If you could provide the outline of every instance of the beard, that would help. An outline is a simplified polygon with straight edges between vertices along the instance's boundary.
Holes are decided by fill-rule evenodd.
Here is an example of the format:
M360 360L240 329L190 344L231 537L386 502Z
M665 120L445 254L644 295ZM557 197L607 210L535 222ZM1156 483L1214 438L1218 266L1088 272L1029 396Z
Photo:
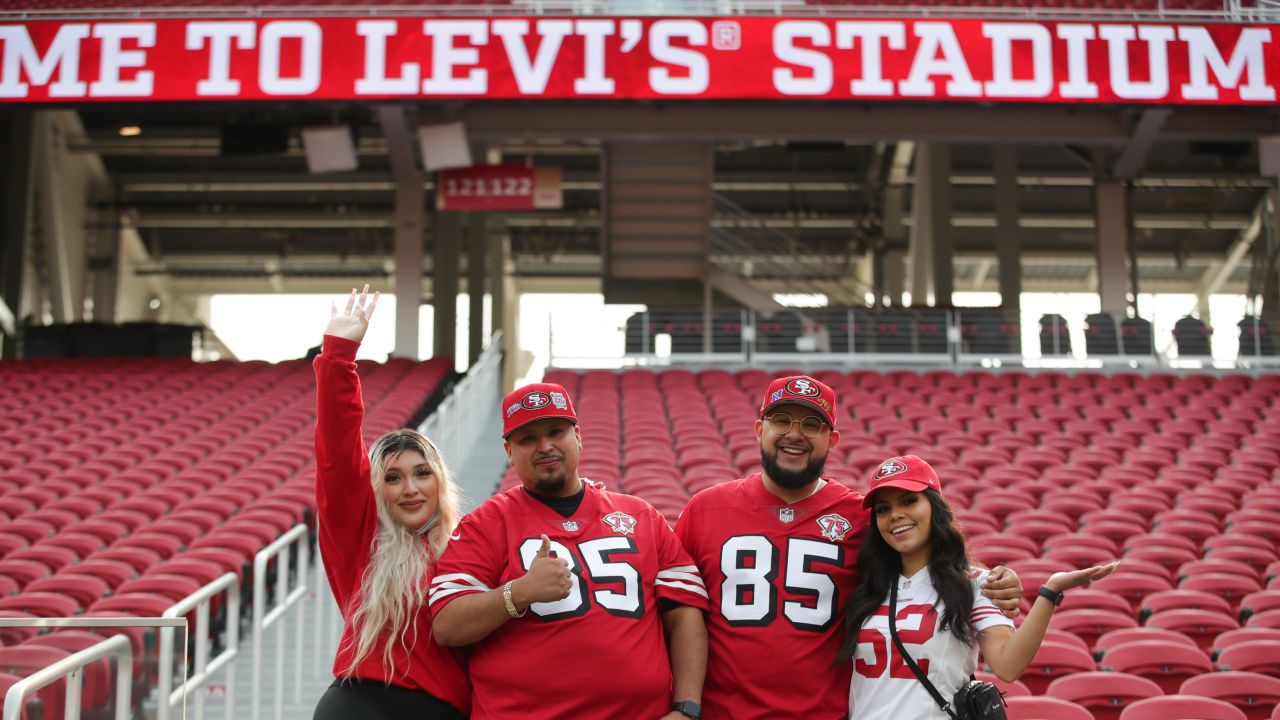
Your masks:
M802 470L787 470L778 466L776 453L772 455L761 448L761 465L766 475L780 486L790 489L798 489L811 484L821 478L825 466L826 456L812 458Z
M534 483L534 489L538 494L548 496L557 496L564 491L567 483L567 476L565 472L561 472L550 476L536 479Z

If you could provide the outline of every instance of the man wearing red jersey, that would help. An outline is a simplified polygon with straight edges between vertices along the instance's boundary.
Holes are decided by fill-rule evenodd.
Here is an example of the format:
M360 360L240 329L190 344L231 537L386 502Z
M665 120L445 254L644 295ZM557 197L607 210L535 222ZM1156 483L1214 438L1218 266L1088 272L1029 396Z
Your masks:
M708 649L703 612L707 610L707 593L700 576L662 515L642 499L607 491L577 475L581 436L569 394L558 384L534 384L508 394L503 403L505 449L523 484L493 497L463 519L440 562L429 596L435 638L444 646L473 645L469 668L473 691L472 718L640 718L697 719Z
M857 583L856 560L868 516L862 506L863 496L821 476L829 450L839 444L835 392L826 384L804 375L775 379L766 391L755 427L761 448L762 472L708 488L693 497L677 523L676 532L706 582L711 608L707 621L708 668L703 698L705 720L776 720L783 718L830 720L848 717L851 662L836 663L843 635L843 607ZM1002 579L991 583L986 594L1015 613L1022 590L1013 573L992 573Z

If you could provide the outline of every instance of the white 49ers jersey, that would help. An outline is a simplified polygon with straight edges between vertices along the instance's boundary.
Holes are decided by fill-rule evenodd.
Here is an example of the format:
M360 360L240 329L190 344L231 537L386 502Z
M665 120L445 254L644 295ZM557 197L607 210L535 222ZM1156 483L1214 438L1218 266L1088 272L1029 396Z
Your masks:
M947 717L904 661L891 639L888 622L888 598L875 615L863 623L854 657L854 669L850 691L850 718L861 720L885 720L901 718L943 719ZM926 566L910 578L899 577L896 620L897 633L907 651L943 697L949 701L977 667L978 645L968 646L948 630L939 629L943 608ZM1014 623L978 590L988 574L983 572L971 580L975 600L969 622L975 633L1001 624L1012 628Z
M848 713L849 664L835 661L843 636L843 608L856 583L856 559L867 520L861 496L832 481L803 501L788 505L766 490L758 473L743 479L713 486L693 496L677 524L676 533L700 571L710 597L708 620L708 667L702 702L704 720L838 720Z

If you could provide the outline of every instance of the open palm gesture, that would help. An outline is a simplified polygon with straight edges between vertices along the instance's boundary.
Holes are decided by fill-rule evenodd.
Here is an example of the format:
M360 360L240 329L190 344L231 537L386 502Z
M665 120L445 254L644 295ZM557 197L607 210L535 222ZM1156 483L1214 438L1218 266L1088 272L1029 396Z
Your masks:
M332 335L356 342L361 342L368 328L369 322L375 309L380 293L375 292L371 299L368 294L369 287L367 283L357 297L357 291L353 288L344 309L340 312L335 302L331 307L331 316L325 331L325 335Z

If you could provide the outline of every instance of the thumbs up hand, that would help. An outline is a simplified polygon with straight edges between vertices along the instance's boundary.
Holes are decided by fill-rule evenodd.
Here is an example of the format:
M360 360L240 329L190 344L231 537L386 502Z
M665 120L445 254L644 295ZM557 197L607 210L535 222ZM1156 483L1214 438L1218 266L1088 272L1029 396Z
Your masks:
M572 588L572 578L567 559L551 556L551 542L546 534L541 535L542 543L530 566L529 571L512 585L513 600L522 608L533 602L550 602L562 599L568 596Z

